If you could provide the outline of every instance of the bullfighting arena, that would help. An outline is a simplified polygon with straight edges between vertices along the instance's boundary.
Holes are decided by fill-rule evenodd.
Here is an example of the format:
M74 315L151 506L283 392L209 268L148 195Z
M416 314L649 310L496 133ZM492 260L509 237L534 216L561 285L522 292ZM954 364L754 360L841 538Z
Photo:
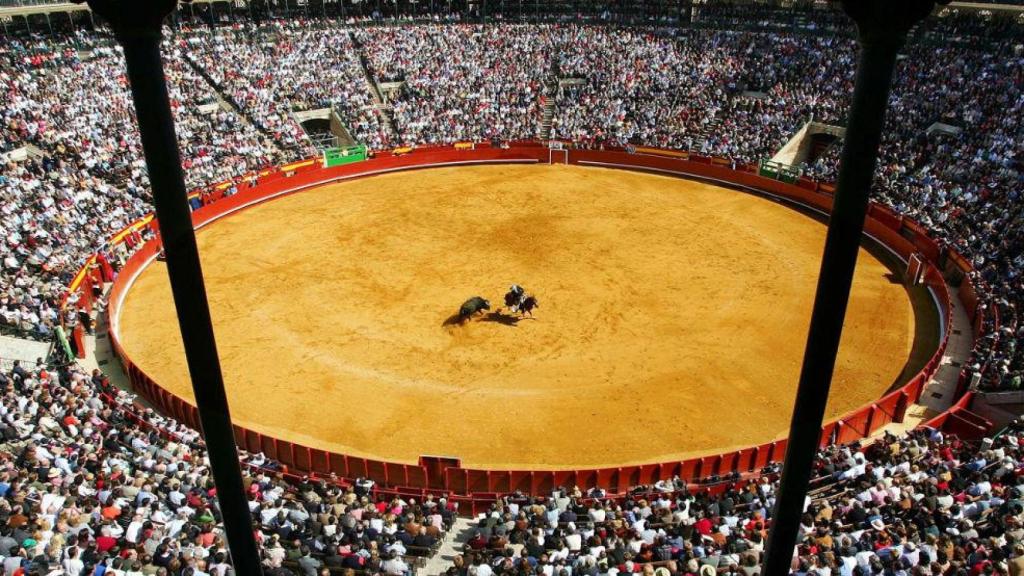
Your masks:
M363 178L314 188L245 209L201 228L198 237L232 413L237 423L253 431L331 452L410 463L422 455L452 456L475 468L573 468L664 461L770 441L787 433L825 233L823 222L769 199L693 181L638 172L568 166L498 165L416 170ZM899 382L915 341L914 309L906 290L879 259L862 248L827 417L832 419L879 398ZM164 264L155 260L134 281L124 300L115 330L126 354L158 384L189 401L193 399ZM480 294L497 308L511 283L521 283L541 303L533 318L482 315L461 326L445 324L465 299Z

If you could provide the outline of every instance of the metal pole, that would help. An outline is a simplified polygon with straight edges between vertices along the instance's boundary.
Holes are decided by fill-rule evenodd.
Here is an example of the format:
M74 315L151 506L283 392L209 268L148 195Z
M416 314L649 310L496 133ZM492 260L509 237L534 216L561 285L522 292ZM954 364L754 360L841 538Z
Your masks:
M798 528L814 460L819 446L819 439L864 224L896 58L910 28L931 12L935 0L843 0L844 11L857 23L860 53L851 108L849 114L833 208L830 219L790 432L784 467L766 550L763 575L782 576L790 572Z
M235 572L241 575L261 575L261 565L252 529L252 520L244 490L199 257L187 199L180 157L160 53L161 25L177 4L177 0L89 0L90 8L109 22L123 49L165 254L168 272L195 397Z

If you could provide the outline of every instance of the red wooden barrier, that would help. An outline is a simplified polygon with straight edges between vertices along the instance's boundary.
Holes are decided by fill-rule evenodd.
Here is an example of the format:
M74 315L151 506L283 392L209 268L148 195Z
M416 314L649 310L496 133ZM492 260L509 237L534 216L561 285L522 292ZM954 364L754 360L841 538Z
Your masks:
M914 221L908 219L904 221L904 226L908 229L913 232L913 241L918 250L923 253L927 260L934 262L938 260L939 256L939 248L937 243L929 237L926 230Z
M387 468L384 462L367 458L366 465L366 476L379 484L388 485L389 481L387 474Z
M772 444L772 452L771 461L780 461L784 459L786 451L788 447L788 438L784 438L773 443Z
M717 474L721 475L730 474L736 471L740 452L731 452L723 454L719 457Z
M444 470L445 480L445 485L451 490L456 493L463 494L470 493L469 484L468 471L464 469L448 468Z
M899 230L902 226L902 217L894 212L890 208L876 204L872 204L869 210L869 217L877 221L881 224L893 230Z
M550 493L556 486L554 479L554 472L550 471L539 471L533 473L533 477L531 479L531 494L541 494Z
M488 492L490 489L489 472L480 470L470 470L466 471L467 476L466 484L467 486L466 493Z
M637 471L636 477L637 481L634 485L651 485L659 480L660 464L647 464L636 467Z
M837 430L840 426L838 422L830 422L825 424L822 428L821 434L819 438L819 448L826 447L834 442L834 438L837 433Z
M406 486L417 491L432 485L458 493L544 492L555 486L577 485L584 489L596 486L618 490L678 475L690 482L703 477L762 469L767 463L784 458L786 440L733 452L679 462L590 470L560 471L487 471L450 467L437 469L440 477L431 478L427 467L367 460L300 447L237 428L236 433L241 445L294 467L334 473L343 477L368 476L384 486ZM400 156L385 154L370 161L325 169L313 165L294 168L291 176L277 170L261 175L257 187L240 182L237 194L224 198L220 190L205 197L208 203L193 213L193 222L199 227L246 207L335 179L367 176L383 172L444 164L451 161L496 162L514 160L547 161L547 149L536 145L522 145L505 150L486 147L456 152L446 147L429 148ZM727 162L691 154L689 160L665 156L630 154L623 151L573 150L569 162L661 171L712 179L782 197L789 201L828 212L832 204L831 187L805 180L792 185L758 176L753 170L731 169ZM834 432L840 442L855 440L890 422L901 419L908 402L916 399L937 365L946 344L944 340L925 370L903 387L877 402L845 416L842 424L830 423L823 428L823 442L828 442ZM905 258L916 251L934 260L940 251L923 228L882 206L872 205L865 226L866 232ZM109 332L116 353L122 358L133 387L162 410L195 427L198 423L195 409L183 400L166 393L126 357L118 342L116 330ZM134 277L159 250L158 240L144 244L124 265L110 294L112 322L116 323L120 299ZM948 291L937 268L928 266L925 279L937 293L949 324ZM977 297L969 281L958 290L972 314ZM967 272L970 264L958 254L951 252L952 261ZM90 282L83 282L81 289L86 291ZM954 422L968 421L961 415Z
M292 442L280 440L278 440L276 444L278 453L277 460L290 468L296 468L295 450L295 446Z
M310 452L310 470L319 474L330 474L329 454L321 450L311 449Z
M606 487L610 488L617 485L617 469L613 468L605 468L603 469L598 469L596 483L597 486Z
M294 468L301 470L312 470L312 457L309 448L298 445L293 445Z
M365 458L355 457L348 457L348 476L354 478L363 477L367 477L367 462Z
M693 459L682 462L680 470L678 474L683 481L690 482L698 479L702 475L701 462L699 459Z
M389 485L403 486L408 485L408 465L395 463L385 463L385 470Z
M340 477L352 478L355 475L350 474L348 466L348 455L333 455L330 459L330 471Z
M619 470L619 475L618 479L619 483L628 486L634 486L643 484L640 479L641 468L637 466L627 466Z
M510 482L509 491L519 491L527 493L531 490L532 484L532 472L524 471L510 471Z
M246 431L245 435L246 441L243 445L244 445L247 451L255 453L261 451L262 447L260 437L256 432L250 431Z
M564 486L569 487L578 485L575 472L570 470L563 470L553 472L554 477L553 481L556 486Z
M278 458L277 443L275 439L260 435L259 438L261 447L260 451L269 458L277 460L281 460Z
M589 489L598 486L598 475L596 470L578 470L574 472L576 480L576 485L580 486L583 489Z
M501 492L503 493L512 491L511 471L491 471L490 474L488 487L488 491L495 492Z
M768 443L754 448L753 470L757 471L765 467L768 463L772 461L771 454L772 456L772 443Z

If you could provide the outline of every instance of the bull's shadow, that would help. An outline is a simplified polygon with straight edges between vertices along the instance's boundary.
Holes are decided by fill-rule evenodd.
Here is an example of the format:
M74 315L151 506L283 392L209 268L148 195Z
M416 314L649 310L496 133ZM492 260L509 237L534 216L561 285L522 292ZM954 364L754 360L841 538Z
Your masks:
M507 326L515 327L524 318L517 316L503 313L499 311L494 311L479 317L479 321L498 323ZM442 327L460 326L473 320L473 318L464 318L457 314L453 314L442 323Z
M453 314L443 321L442 327L461 326L467 319L463 318L460 314L456 313L457 314Z

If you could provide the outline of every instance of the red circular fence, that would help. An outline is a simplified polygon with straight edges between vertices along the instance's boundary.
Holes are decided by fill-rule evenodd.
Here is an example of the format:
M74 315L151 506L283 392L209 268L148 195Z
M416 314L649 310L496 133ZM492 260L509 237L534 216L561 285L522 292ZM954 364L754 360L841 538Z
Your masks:
M401 170L448 165L491 163L562 163L648 171L710 180L772 196L825 213L831 210L832 188L804 178L792 185L757 175L752 167L736 167L726 160L661 150L554 150L536 143L524 143L498 149L485 145L459 145L380 153L366 161L323 169L319 160L306 160L212 187L189 197L203 205L191 214L197 228L235 211L283 195L335 181ZM269 437L235 425L236 442L250 452L261 452L293 469L348 478L368 477L382 486L416 491L439 490L451 495L470 495L481 501L493 501L494 495L517 491L540 494L562 485L577 485L584 489L596 486L615 492L677 476L687 481L736 473L754 472L785 456L786 439L727 453L686 460L623 467L552 471L534 470L482 470L462 468L458 460L424 457L416 464L395 463L332 453ZM864 232L905 260L915 253L925 261L924 280L935 298L941 318L942 333L938 347L924 368L901 388L822 427L821 445L858 441L891 422L901 422L909 405L917 401L923 388L938 368L951 330L951 296L942 271L958 271L966 278L971 266L960 254L945 250L917 224L880 205L871 204ZM146 226L157 232L156 222L148 216L114 237L111 245L132 244L135 249L118 274L109 297L110 338L134 389L163 412L194 428L200 427L195 407L159 386L126 356L118 341L118 313L125 294L135 278L160 250L159 236L138 246L138 231ZM974 437L985 431L983 423L973 420L965 409L970 401L969 392L948 410L926 424ZM98 270L93 257L70 289L81 291L86 302L93 282L101 281L107 262L100 256ZM969 281L962 282L958 293L974 325L981 327L976 295Z

